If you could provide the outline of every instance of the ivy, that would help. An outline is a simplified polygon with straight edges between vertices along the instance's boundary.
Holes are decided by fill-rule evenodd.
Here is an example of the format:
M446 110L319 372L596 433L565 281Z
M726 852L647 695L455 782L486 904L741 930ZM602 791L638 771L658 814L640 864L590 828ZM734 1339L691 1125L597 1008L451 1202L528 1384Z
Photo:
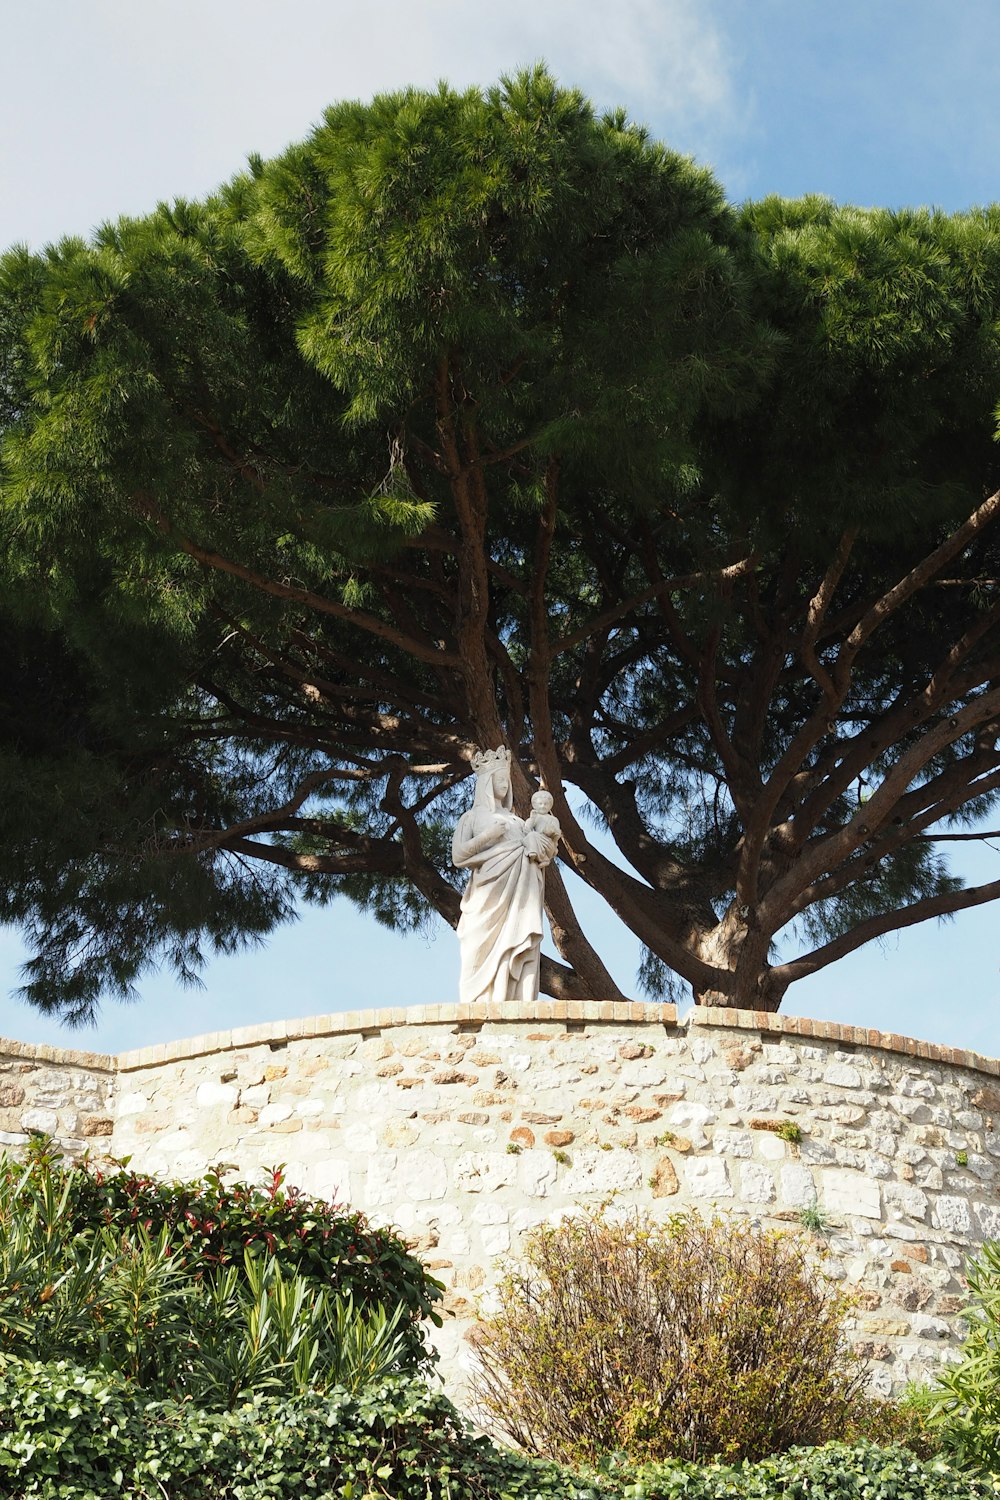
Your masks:
M1000 1494L1000 1480L958 1473L942 1460L921 1461L906 1449L834 1444L740 1465L658 1464L636 1469L610 1461L596 1471L579 1471L523 1457L474 1434L444 1394L412 1378L394 1376L353 1395L341 1390L288 1398L258 1393L232 1412L208 1411L191 1402L150 1401L120 1377L61 1362L10 1361L0 1369L0 1494L20 1500L282 1500L364 1500L371 1495L391 1500L992 1500Z

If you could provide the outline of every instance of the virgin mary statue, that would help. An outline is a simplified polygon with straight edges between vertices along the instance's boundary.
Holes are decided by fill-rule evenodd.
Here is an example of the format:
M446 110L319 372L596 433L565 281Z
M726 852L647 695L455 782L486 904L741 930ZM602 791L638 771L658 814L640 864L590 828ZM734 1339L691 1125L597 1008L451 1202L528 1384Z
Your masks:
M495 751L476 752L472 761L477 780L473 805L461 818L453 836L452 863L472 873L462 899L458 933L461 955L460 999L464 1004L487 999L501 1002L537 1000L538 994L543 902L544 870L555 850L555 840L541 836L513 812L509 750L501 747Z

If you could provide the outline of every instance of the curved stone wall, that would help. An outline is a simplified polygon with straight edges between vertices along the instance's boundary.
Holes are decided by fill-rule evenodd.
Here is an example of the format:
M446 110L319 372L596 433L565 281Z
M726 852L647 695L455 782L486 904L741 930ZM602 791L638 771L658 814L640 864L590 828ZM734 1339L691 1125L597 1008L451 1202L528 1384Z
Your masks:
M459 1391L478 1305L487 1300L497 1265L532 1223L611 1196L665 1215L687 1207L751 1217L765 1225L818 1229L828 1249L823 1270L858 1292L851 1336L873 1362L873 1386L884 1394L934 1367L958 1344L963 1258L986 1237L1000 1237L1000 1061L863 1029L753 1012L695 1009L681 1025L671 1005L540 1003L532 1007L442 1006L337 1015L221 1033L108 1058L7 1043L0 1057L0 1141L16 1145L31 1128L56 1132L71 1149L99 1145L151 1172L187 1177L225 1160L247 1175L282 1161L290 1181L399 1227L448 1289L449 1318L439 1338L446 1382Z

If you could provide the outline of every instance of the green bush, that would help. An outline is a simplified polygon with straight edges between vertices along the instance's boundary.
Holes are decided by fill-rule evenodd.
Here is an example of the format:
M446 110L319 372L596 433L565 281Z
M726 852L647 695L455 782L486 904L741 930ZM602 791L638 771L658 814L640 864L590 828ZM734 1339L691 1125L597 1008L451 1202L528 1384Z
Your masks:
M810 1271L801 1239L680 1215L661 1225L638 1213L613 1218L606 1210L538 1227L524 1238L522 1265L508 1274L500 1287L500 1310L484 1324L473 1390L487 1422L528 1450L564 1462L599 1462L601 1455L621 1450L635 1459L755 1458L844 1436L863 1407L864 1365L846 1352L841 1330L846 1301L828 1282Z
M351 1282L364 1281L372 1262L362 1261L362 1276L339 1280L317 1274L317 1259L303 1273L301 1257L286 1256L282 1240L249 1236L238 1261L206 1254L185 1218L181 1233L167 1216L139 1218L129 1180L112 1186L111 1206L85 1216L80 1204L94 1204L95 1171L61 1166L43 1146L27 1165L0 1160L0 1356L70 1359L124 1375L153 1397L190 1396L206 1406L232 1406L248 1391L326 1389L336 1384L353 1390L391 1370L411 1370L429 1361L417 1325L404 1304L393 1304L394 1280L385 1276L378 1284L386 1303L375 1300L371 1282L367 1303L354 1304ZM414 1295L432 1291L420 1268L396 1240L397 1260ZM245 1222L252 1191L235 1184L239 1209L233 1220ZM387 1247L392 1237L380 1231L358 1241ZM232 1219L223 1228L233 1248L238 1243ZM214 1194L225 1209L225 1193L216 1177ZM147 1201L154 1195L144 1178L140 1190ZM119 1191L127 1209L113 1212ZM351 1216L352 1231L361 1227L359 1216ZM294 1198L297 1213L309 1200Z
M105 1225L125 1233L141 1222L155 1235L166 1227L173 1251L192 1275L210 1276L227 1265L242 1265L246 1249L279 1257L283 1271L299 1273L363 1308L402 1307L403 1333L415 1367L428 1357L421 1324L426 1319L440 1326L439 1304L444 1288L408 1250L404 1242L390 1231L371 1227L362 1213L314 1198L286 1182L283 1167L272 1168L264 1185L225 1180L231 1169L222 1164L192 1182L160 1180L131 1169L127 1160L104 1166L87 1161L74 1166L63 1164L49 1140L37 1137L30 1156L39 1190L50 1181L56 1194L67 1193L67 1222L72 1233L88 1235ZM0 1179L17 1180L23 1163L6 1153L0 1157Z
M352 1396L342 1391L288 1399L260 1393L232 1412L206 1411L193 1402L152 1402L120 1377L68 1365L12 1362L0 1368L0 1494L23 1500L209 1500L361 1500L372 1494L391 1500L986 1500L999 1494L993 1484L957 1474L942 1462L922 1463L906 1450L839 1446L789 1453L756 1465L658 1465L637 1469L611 1462L598 1472L579 1473L503 1450L471 1432L444 1395L408 1378L388 1379Z
M1000 1474L1000 1242L988 1241L966 1267L968 1302L964 1315L967 1320L967 1333L958 1363L939 1372L936 1386L924 1396L930 1419L938 1430L944 1451L958 1463Z
M621 1473L622 1494L629 1500L987 1500L995 1500L1000 1491L990 1479L958 1472L941 1459L921 1460L906 1448L881 1448L874 1445L832 1443L818 1447L792 1450L757 1462L728 1465L659 1464Z
M232 1412L206 1411L193 1402L151 1401L120 1377L70 1365L12 1362L0 1370L0 1494L24 1500L162 1500L300 1500L303 1495L353 1500L372 1494L399 1500L454 1500L467 1496L568 1500L595 1493L551 1466L539 1465L495 1449L487 1440L473 1436L444 1394L402 1376L378 1382L353 1395L342 1390L287 1399L259 1392Z

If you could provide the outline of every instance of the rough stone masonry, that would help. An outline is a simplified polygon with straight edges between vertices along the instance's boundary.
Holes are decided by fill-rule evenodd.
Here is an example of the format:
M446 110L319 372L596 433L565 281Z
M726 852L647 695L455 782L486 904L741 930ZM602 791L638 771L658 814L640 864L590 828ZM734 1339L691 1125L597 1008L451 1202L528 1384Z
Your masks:
M283 1162L290 1182L398 1227L447 1289L445 1326L437 1337L446 1385L460 1398L479 1309L488 1308L497 1270L527 1226L612 1197L662 1216L687 1208L735 1215L814 1236L823 1270L858 1293L849 1335L872 1361L874 1390L887 1395L952 1355L960 1340L963 1260L987 1237L1000 1237L1000 1061L874 1031L765 1013L698 1008L680 1025L672 1005L541 1002L519 1006L440 1006L341 1014L218 1033L113 1057L0 1042L0 1143L16 1148L38 1129L56 1136L70 1153L98 1149L158 1175L193 1176L219 1161L234 1162L243 1176Z

